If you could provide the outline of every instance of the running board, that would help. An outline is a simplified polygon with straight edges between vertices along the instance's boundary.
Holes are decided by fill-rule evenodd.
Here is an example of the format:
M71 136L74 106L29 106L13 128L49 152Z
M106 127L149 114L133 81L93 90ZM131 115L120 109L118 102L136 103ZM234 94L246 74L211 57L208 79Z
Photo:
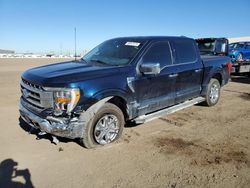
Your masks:
M201 97L197 97L197 98L192 99L181 103L164 109L145 115L142 115L134 119L133 122L138 123L145 123L153 120L158 118L175 112L186 108L202 102L205 101L205 98Z

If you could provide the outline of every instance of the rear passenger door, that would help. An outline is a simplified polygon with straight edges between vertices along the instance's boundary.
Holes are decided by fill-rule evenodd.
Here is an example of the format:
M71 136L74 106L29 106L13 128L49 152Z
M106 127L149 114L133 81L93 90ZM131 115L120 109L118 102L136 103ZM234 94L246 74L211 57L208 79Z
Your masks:
M183 102L183 101L199 96L201 91L201 86L203 74L203 65L200 58L199 59L198 49L194 40L186 38L182 38L180 39L176 39L173 41L171 43L173 47L174 60L174 64L176 75L176 98L175 103Z

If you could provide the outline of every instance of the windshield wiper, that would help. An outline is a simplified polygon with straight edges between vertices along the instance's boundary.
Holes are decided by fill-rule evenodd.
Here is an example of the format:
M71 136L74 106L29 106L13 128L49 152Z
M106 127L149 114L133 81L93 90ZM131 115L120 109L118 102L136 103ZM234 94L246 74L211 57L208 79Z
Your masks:
M89 63L83 58L80 59L80 60L86 62L84 63Z
M93 61L101 64L110 65L108 63L97 59L92 59L89 61Z

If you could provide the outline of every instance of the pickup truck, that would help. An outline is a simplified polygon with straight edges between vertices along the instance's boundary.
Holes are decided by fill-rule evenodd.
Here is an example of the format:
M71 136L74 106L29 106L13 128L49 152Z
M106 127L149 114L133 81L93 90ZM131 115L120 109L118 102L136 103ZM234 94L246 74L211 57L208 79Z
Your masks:
M20 81L22 95L20 99L20 117L31 126L39 130L43 133L49 133L54 139L58 136L74 139L78 139L81 144L87 148L92 148L108 144L118 139L121 135L125 123L129 122L142 123L193 105L202 102L208 106L214 106L219 100L221 87L228 83L232 66L229 57L217 56L201 56L195 40L187 37L173 37L156 36L152 37L132 37L116 38L103 42L92 50L79 60L59 63L33 68L24 72Z
M200 38L196 39L196 42L200 51L200 54L203 55L213 55L224 56L228 56L229 48L229 42L227 38Z
M243 55L241 53L240 56L234 55L239 53L239 51L235 50L233 47L237 48L237 44L239 46L240 44L244 45L244 42L239 43L235 43L229 44L229 43L228 39L224 38L198 38L200 39L196 39L196 42L200 51L200 54L205 55L230 56L232 63L232 69L231 74L238 75L246 75L250 76L250 60L248 59L242 60ZM247 42L245 42L245 52L247 47ZM245 57L247 57L245 53L244 56ZM239 58L234 58L237 57ZM241 60L236 60L239 59Z

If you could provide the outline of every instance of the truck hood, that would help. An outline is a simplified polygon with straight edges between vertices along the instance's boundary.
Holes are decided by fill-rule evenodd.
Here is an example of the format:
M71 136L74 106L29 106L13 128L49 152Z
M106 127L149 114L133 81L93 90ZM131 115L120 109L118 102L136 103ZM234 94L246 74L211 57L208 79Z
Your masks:
M93 79L99 77L103 77L111 75L117 74L120 72L119 68L112 66L101 66L93 65L85 63L82 61L71 61L67 62L52 64L34 68L30 69L26 71L22 74L22 78L34 84L35 84L47 87L66 87L68 84L90 79Z

